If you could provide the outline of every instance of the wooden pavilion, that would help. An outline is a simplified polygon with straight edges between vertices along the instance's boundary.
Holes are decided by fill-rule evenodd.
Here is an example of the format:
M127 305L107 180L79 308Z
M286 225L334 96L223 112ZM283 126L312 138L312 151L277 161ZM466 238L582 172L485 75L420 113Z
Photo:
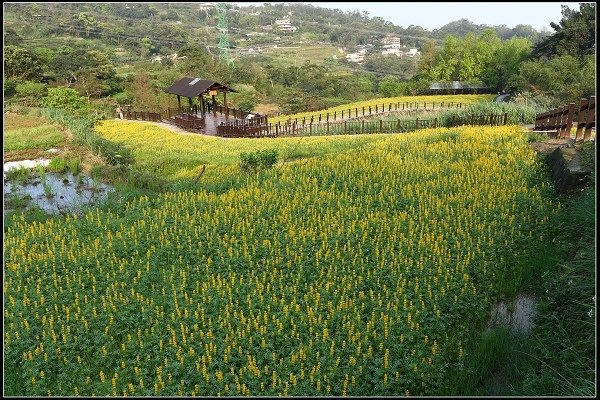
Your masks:
M184 114L181 103L181 97L187 97L189 101L189 106L192 110L192 99L198 96L199 100L201 118L204 119L206 114L208 105L204 96L205 94L212 97L212 108L214 112L216 109L216 97L219 92L223 93L223 107L227 108L226 96L227 92L236 92L236 90L217 82L198 78L184 77L169 87L165 89L165 92L177 95L178 105L180 114Z

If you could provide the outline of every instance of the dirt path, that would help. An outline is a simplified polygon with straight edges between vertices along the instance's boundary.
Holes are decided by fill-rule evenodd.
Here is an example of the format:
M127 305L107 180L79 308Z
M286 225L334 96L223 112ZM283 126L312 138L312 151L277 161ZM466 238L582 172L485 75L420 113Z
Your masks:
M546 155L550 153L559 147L565 147L575 142L574 139L568 138L558 139L550 138L542 141L532 142L531 147L539 153Z

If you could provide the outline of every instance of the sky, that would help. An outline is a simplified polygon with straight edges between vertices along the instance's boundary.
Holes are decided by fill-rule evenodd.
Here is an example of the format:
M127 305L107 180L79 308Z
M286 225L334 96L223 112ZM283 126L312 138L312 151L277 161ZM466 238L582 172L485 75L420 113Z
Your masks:
M476 24L495 25L506 25L509 29L519 24L530 25L535 29L539 31L543 29L554 32L550 25L550 22L558 23L562 17L561 10L561 4L567 5L570 9L579 10L578 2L446 2L322 2L298 2L331 9L339 9L345 12L358 10L368 12L370 17L378 16L403 28L413 25L419 25L429 31L439 28L450 22L462 19L466 19ZM249 5L260 6L265 2L234 2L240 6ZM275 0L270 3L281 3Z

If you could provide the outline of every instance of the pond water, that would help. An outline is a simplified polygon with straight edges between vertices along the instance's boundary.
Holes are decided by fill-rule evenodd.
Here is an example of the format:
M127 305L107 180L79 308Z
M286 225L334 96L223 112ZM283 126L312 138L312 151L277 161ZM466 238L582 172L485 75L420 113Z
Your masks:
M83 174L61 173L46 173L42 175L33 175L25 180L4 180L3 188L5 212L14 210L25 211L33 206L37 206L49 214L68 213L80 213L84 207L104 198L111 192L116 191L113 187L95 180L91 177Z
M500 302L494 305L491 318L488 322L487 330L496 326L501 325L508 327L511 333L529 334L534 327L535 309L537 301L531 294L519 293L512 301L507 304L506 302Z

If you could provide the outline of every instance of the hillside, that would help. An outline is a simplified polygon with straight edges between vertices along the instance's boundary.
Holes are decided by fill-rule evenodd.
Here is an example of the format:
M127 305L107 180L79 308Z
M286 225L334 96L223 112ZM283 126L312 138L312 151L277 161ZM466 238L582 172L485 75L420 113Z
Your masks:
M212 53L218 56L219 29L219 17L214 3L35 3L9 3L4 5L5 43L26 45L32 47L42 46L56 49L66 38L91 39L95 46L107 46L119 62L147 60L155 55L166 55L175 52L183 45L192 43L206 48ZM303 4L266 4L261 7L228 5L226 15L231 53L236 57L251 56L277 45L312 45L331 46L333 51L328 53L328 58L336 54L339 47L353 52L357 45L373 44L377 49L381 47L381 40L387 35L394 35L400 38L404 46L422 48L427 40L441 41L447 35L464 36L467 32L481 33L484 27L463 20L452 23L430 32L418 26L400 27L379 17L370 17L368 13L354 12L345 12ZM510 29L504 26L493 27L503 39L526 35L535 41L538 33L531 27L517 27ZM287 33L277 29L276 20L289 17L297 31Z
M400 27L365 12L346 12L297 3L218 7L213 3L9 3L4 5L5 76L4 95L9 100L37 106L50 88L65 87L75 89L97 113L108 114L119 104L129 104L140 110L164 109L172 104L162 91L180 77L198 75L233 87L237 92L230 97L231 105L246 110L292 113L333 107L352 102L381 97L427 94L432 82L464 81L490 93L508 91L532 93L546 104L559 105L568 100L591 96L593 89L591 81L577 77L589 75L596 69L590 51L590 28L575 36L570 26L588 26L595 15L593 7L582 6L581 12L564 9L565 32L557 24L556 33L547 38L525 25L488 27L460 19L430 32L418 26ZM552 60L538 62L540 52ZM569 54L569 48L577 48L577 54ZM575 73L561 74L566 69Z

